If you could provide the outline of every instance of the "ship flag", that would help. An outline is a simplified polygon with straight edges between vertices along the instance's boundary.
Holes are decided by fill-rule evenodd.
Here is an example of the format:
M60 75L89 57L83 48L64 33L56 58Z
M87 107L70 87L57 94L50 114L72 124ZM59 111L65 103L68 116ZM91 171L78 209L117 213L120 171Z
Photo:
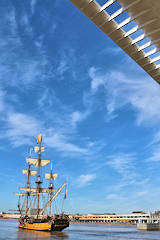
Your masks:
M67 187L66 185L65 192L64 201L67 197Z
M39 134L39 135L37 139L37 144L38 144L42 142L42 134Z

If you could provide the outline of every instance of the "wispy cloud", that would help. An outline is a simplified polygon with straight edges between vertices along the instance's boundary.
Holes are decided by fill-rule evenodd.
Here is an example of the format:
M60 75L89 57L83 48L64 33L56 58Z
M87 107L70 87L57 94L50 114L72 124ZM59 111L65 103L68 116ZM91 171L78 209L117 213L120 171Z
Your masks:
M84 187L90 184L96 179L96 175L94 174L88 174L84 175L80 175L77 181L78 183L78 187Z
M77 142L77 144L73 143L74 137L74 135L72 135L64 128L60 128L56 126L56 128L53 128L51 123L46 129L45 123L47 122L38 120L38 118L37 117L28 115L26 114L17 112L12 109L11 111L9 108L8 112L5 112L5 129L6 130L1 133L1 138L7 138L13 147L16 147L28 144L33 144L33 138L35 139L37 135L41 132L43 133L44 137L44 141L47 147L54 148L55 150L64 154L73 154L86 155L91 155L92 153L91 149L93 148L93 144L88 144L88 142L84 143L82 148ZM64 126L67 128L68 130L68 126ZM95 148L95 144L94 142L94 146Z
M29 12L22 11L17 13L15 7L14 9L14 5L10 4L8 8L8 12L7 16L1 16L2 21L1 24L1 28L0 32L3 37L0 42L1 60L0 58L0 82L3 82L3 86L15 86L21 90L25 88L30 88L36 83L40 85L48 75L49 73L50 64L43 50L42 45L37 51L37 39L33 40L34 33L33 32L32 26L30 22L30 17ZM7 34L3 34L4 28ZM18 14L18 21L17 18L17 14ZM46 72L47 67L48 71Z
M68 48L65 47L59 51L59 55L58 64L57 68L55 70L55 74L60 80L64 79L65 76L63 75L68 71L70 71L71 76L74 78L75 76L75 72L74 67L76 63L76 58L75 51L72 47Z
M121 194L110 193L112 194L108 194L106 198L106 199L111 200L117 200L115 201L120 200L124 200L125 198L121 196L119 195Z
M121 48L116 46L114 47L108 47L104 49L99 51L98 54L103 55L107 55L108 56L110 54L114 55L118 55L123 52Z
M65 60L65 56L63 60L62 58L60 62L59 63L59 67L58 65L57 71L58 75L62 76L69 68L67 61Z
M151 151L151 155L147 160L147 161L152 162L160 162L160 144L154 144L150 146Z
M71 117L71 123L73 127L76 127L78 123L79 123L87 118L90 113L91 112L87 109L85 112L81 112L77 111L72 112Z
M106 164L112 168L120 174L123 178L128 180L129 179L133 179L135 176L135 168L134 164L135 156L134 154L118 153L114 155L108 157L108 160Z
M70 139L66 136L60 133L54 131L56 130L51 130L47 131L50 134L45 136L45 142L47 146L54 148L58 151L68 153L68 152L71 153L88 154L89 153L87 148L82 148L70 142Z
M29 116L25 114L13 112L9 112L8 114L8 118L6 122L6 130L3 135L3 137L8 138L8 139L14 147L20 146L26 144L30 144L32 143L31 140L33 137L37 136L40 131L41 127L41 125L39 121L38 121L33 117Z
M35 5L36 7L37 0L31 0L31 11L33 15L35 11Z
M160 88L157 83L150 79L143 78L139 79L134 79L130 77L129 78L124 73L115 71L108 73L92 67L89 72L89 76L91 77L91 89L94 94L98 92L101 87L105 90L105 94L106 108L108 115L114 115L115 118L119 115L117 111L123 107L127 106L128 103L136 113L136 123L139 125L143 123L156 124L159 122L160 118L159 112L160 110L160 104L159 106L160 97L159 92Z
M50 88L46 87L43 92L38 98L38 102L37 100L39 108L40 108L46 112L46 110L48 115L48 113L47 109L49 108L49 111L54 106L58 104L60 106L62 105L60 101L57 97L55 91L52 89L48 89Z
M64 133L57 132L57 130L50 127L50 128L46 129L45 127L45 123L41 121L37 120L37 118L23 113L13 112L9 111L5 119L5 127L6 131L1 134L1 138L6 138L9 140L13 147L16 147L27 144L32 144L33 142L33 138L34 138L41 132L43 132L45 136L45 141L46 145L52 148L56 148L54 149L61 152L71 152L75 153L88 154L89 152L88 148L82 148L76 145L71 143L70 140L69 136L62 134Z
M149 192L147 191L139 191L141 192L137 192L136 195L138 197L142 197L148 195Z
M0 91L0 112L4 111L6 106L5 99L6 94L5 91L1 90Z
M91 156L96 153L100 151L102 146L101 142L96 141L92 141L88 138L89 139L83 139L83 136L79 139L75 141L77 133L76 134L75 128L79 122L84 120L87 116L87 112L83 114L77 111L77 112L68 111L68 109L64 107L51 89L46 88L42 96L38 100L38 107L43 110L47 118L39 119L39 114L29 114L18 111L14 108L15 101L11 101L11 96L6 95L5 91L0 91L0 102L1 120L3 120L3 126L6 130L1 131L1 138L6 139L10 142L13 147L17 147L28 144L33 144L33 138L35 139L37 135L41 132L43 133L46 146L54 149L59 152L63 153L64 155L68 155L87 156ZM61 111L50 113L50 111L55 103L60 107ZM47 123L48 119L52 119L52 121ZM5 116L2 118L3 114Z
M100 86L105 86L107 82L107 77L108 76L99 74L99 70L101 70L94 67L91 67L89 70L89 75L92 80L91 83L91 91L96 92Z
M128 186L134 188L135 186L139 188L140 187L146 189L146 185L149 181L149 177L141 173L141 167L138 168L137 165L137 158L135 154L128 153L130 154L124 153L117 153L106 158L109 160L107 160L106 165L110 166L110 167L120 175L120 177L118 177L119 181L113 186L114 190L118 190L126 188Z

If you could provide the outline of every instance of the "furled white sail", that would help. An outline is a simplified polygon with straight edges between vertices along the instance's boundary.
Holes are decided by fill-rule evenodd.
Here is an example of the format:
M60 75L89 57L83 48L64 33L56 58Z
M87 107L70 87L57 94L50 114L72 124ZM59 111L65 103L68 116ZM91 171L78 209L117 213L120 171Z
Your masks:
M39 152L44 152L45 148L42 146L35 146L34 149L36 153Z
M37 189L38 188L25 188L21 187L23 188L18 188L27 192L39 193L37 192L42 193L49 193L51 191L56 191L56 189L41 188Z
M46 175L45 173L45 178L48 180L52 179L55 180L57 179L58 174L54 174L48 173Z
M27 196L29 194L26 192L24 193L15 193L15 195L20 196ZM35 193L30 192L29 195L31 196L35 196L37 194Z
M26 170L22 170L22 172L23 174L32 176L37 174L37 171L33 171L29 170L30 171Z
M33 158L26 158L26 161L30 164L32 164L37 167L39 166L39 159ZM41 167L49 164L50 162L50 160L46 160L42 159L40 161L40 165Z

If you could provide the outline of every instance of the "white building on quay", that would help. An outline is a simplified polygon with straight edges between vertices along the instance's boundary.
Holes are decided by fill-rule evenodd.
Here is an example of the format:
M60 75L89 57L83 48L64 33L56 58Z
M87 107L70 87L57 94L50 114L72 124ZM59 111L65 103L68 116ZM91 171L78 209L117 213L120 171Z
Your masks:
M78 215L80 214L70 215L71 222L72 221L73 221L81 223L114 223L135 224L140 223L138 222L145 223L150 222L152 219L152 222L156 222L160 220L160 216L159 212L151 213L146 213L142 211L136 211L138 212L133 212L130 214L117 214L113 213L95 214L88 214Z

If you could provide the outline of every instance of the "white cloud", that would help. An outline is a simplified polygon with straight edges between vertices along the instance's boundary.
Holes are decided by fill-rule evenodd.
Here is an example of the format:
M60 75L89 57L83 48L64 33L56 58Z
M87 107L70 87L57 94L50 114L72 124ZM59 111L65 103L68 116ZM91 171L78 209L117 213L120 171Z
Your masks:
M60 63L59 61L59 66L57 68L57 72L59 75L63 75L69 68L67 61L65 59L61 59Z
M156 162L160 162L160 144L154 144L156 145L152 145L151 148L151 157L148 158L147 161Z
M5 95L6 95L5 91L1 90L0 91L0 112L4 111L6 107L5 99Z
M83 187L87 185L91 184L92 181L95 180L96 176L95 174L89 174L85 175L80 175L78 179L78 185L79 187Z
M108 159L109 159L106 164L113 168L115 170L125 178L127 177L128 178L133 178L135 168L134 163L135 158L134 154L128 154L120 153L118 154L118 153L116 154L108 157Z
M28 35L32 36L33 33L32 30L29 20L29 16L25 13L21 16L20 22L22 26L23 24L23 26L25 30L25 33L26 31Z
M135 79L132 77L128 76L121 72L113 71L109 73L105 73L96 68L92 67L89 72L89 76L91 77L91 89L92 93L97 93L101 86L105 91L105 95L106 107L108 115L113 115L113 118L118 116L118 110L123 107L129 104L136 113L136 121L138 125L139 125L145 122L152 124L157 124L160 120L160 103L159 105L160 99L160 93L159 95L160 87L158 84L148 77L145 78Z
M71 143L67 136L66 136L61 133L59 133L54 130L49 129L47 132L50 134L46 134L44 140L47 146L54 148L58 151L68 153L77 153L86 155L89 154L89 150L86 148L82 148L76 145Z
M71 125L74 127L76 127L77 123L78 123L84 120L88 117L89 113L89 110L86 110L86 111L82 113L83 112L76 111L71 114Z
M55 106L56 104L61 105L61 104L55 93L56 92L52 89L50 89L46 87L44 90L44 92L39 96L38 101L38 106L43 109L45 110L43 111L48 113L46 114L49 114L47 110L47 108L49 108L53 107L53 105Z
M93 141L95 142L88 142L88 147L95 147L97 144L97 142Z
M27 144L33 144L33 139L41 132L43 133L44 137L45 144L49 147L54 148L55 150L67 155L73 155L73 154L86 156L90 156L94 153L99 150L102 144L97 142L92 143L86 139L83 140L83 146L81 147L79 143L75 144L75 133L73 129L77 123L87 116L77 112L79 114L72 115L67 112L65 114L65 110L61 104L63 115L63 120L61 113L58 114L56 113L51 116L49 114L50 109L46 110L48 106L52 107L53 103L55 104L55 100L56 98L59 106L59 101L54 94L51 89L46 89L41 97L38 102L40 108L45 109L45 114L51 119L55 119L51 121L53 122L42 121L35 115L32 116L16 111L11 100L11 96L6 95L4 91L0 91L0 109L4 116L1 115L1 120L5 120L3 122L5 130L1 133L1 138L7 138L10 142L13 147L16 147ZM53 129L52 125L57 126ZM10 101L8 104L7 101L8 98ZM71 115L72 117L73 123L71 120ZM45 126L47 122L47 127Z
M144 163L142 166L141 163L137 164L137 159L135 154L118 153L111 156L107 157L108 161L107 160L106 165L111 167L112 169L118 173L119 173L119 177L118 174L114 182L115 183L107 187L108 195L107 193L107 198L117 199L128 199L128 195L126 195L126 191L128 191L128 186L130 189L130 196L131 198L145 194L147 194L147 190L150 186L151 182L152 182L149 175L145 176L144 169ZM113 195L116 193L117 196ZM146 170L147 172L147 168L146 166ZM149 168L148 171L149 173Z
M117 153L115 154L107 157L108 161L107 160L106 165L110 166L113 169L118 173L120 174L120 177L118 177L118 183L116 180L114 186L111 186L112 191L118 191L125 188L125 187L129 186L133 188L136 186L137 188L140 187L146 189L146 184L147 184L149 180L148 176L147 178L141 173L140 168L138 168L136 164L137 162L137 160L135 154Z
M148 194L148 191L139 191L141 192L137 192L135 195L138 197L142 197Z
M29 144L32 143L31 139L33 138L31 137L36 137L39 133L41 129L41 126L39 122L33 117L31 117L25 114L13 112L9 112L8 114L8 118L6 122L6 130L2 137L4 137L8 138L8 139L14 147L20 146L25 144Z
M37 0L31 0L31 11L33 15L35 11L35 5L36 7Z
M45 66L47 65L47 61L46 61L45 57L41 56L43 57L39 60L28 60L30 59L21 62L21 65L17 66L17 76L16 75L14 79L15 81L16 77L17 77L17 80L12 83L14 84L23 84L24 86L29 88L36 82L40 84L44 79L45 77ZM21 77L21 82L20 80Z
M56 69L55 70L55 74L60 78L58 79L63 79L64 77L64 73L66 73L69 69L72 76L73 78L75 74L74 68L75 62L76 64L76 59L75 52L73 48L69 48L65 49L65 48L61 50L60 51L60 55L58 65Z
M159 111L160 113L160 86L154 81L148 77L134 77L129 75L129 73L125 73L114 71L108 73L102 72L100 69L92 68L90 69L91 85L90 90L95 97L99 92L101 95L101 88L103 88L104 94L104 99L106 106L107 118L106 116L107 121L111 121L112 119L117 117L121 112L120 110L123 108L134 111L135 121L138 126L143 125L152 127L154 134L153 140L148 144L147 148L149 148L150 153L151 157L147 157L147 162L160 162L160 153L159 149L160 143L160 127L159 129L160 116ZM139 185L145 189L145 183L143 183L141 174L137 173L136 166L134 166L134 161L136 164L136 160L134 154L133 156L129 154L129 155L118 156L112 157L109 163L111 167L117 171L122 176L117 188L122 188L128 185L132 186L136 185L137 186ZM149 180L145 178L145 180Z
M43 50L41 42L42 37L33 41L33 32L32 25L30 22L30 17L23 8L22 13L23 14L19 14L19 19L17 22L16 13L17 8L13 8L11 4L8 8L8 13L1 16L1 24L0 33L4 36L0 40L0 50L1 54L0 63L0 82L3 83L3 86L15 86L21 90L25 88L30 88L36 83L39 85L48 75L51 68L49 61L46 56ZM32 40L32 48L34 48L35 52L30 54L31 50L30 47L29 40ZM19 28L23 29L26 38L19 34ZM28 39L28 48L26 51L26 39ZM39 42L39 48L37 52L37 46ZM3 30L7 33L4 35ZM46 65L48 70L46 73Z
M112 193L111 193L107 195L106 199L112 200L116 200L125 199L118 194Z
M46 128L45 126L45 122L39 121L36 117L27 115L27 114L15 112L16 111L8 111L5 115L5 131L2 132L0 138L7 138L13 147L18 147L24 145L34 144L33 140L37 137L40 132L42 132L45 145L58 151L66 155L72 155L74 154L79 155L83 155L88 156L92 154L91 150L92 146L88 146L87 142L85 148L83 143L83 147L82 147L77 144L73 143L72 144L74 136L69 134L61 132L61 130L65 131L64 130L66 129L54 129L51 127Z
M116 46L112 47L106 46L108 47L104 49L99 51L98 54L103 55L107 55L107 58L109 54L116 55L120 55L118 54L123 53L122 49L121 48Z
M35 137L41 132L43 133L46 146L53 148L58 151L60 152L67 153L72 153L86 155L90 154L90 152L89 148L82 148L72 143L71 142L70 137L72 140L72 137L59 132L57 132L57 130L50 127L47 130L45 127L45 123L41 122L36 118L22 113L14 112L8 112L8 115L6 119L6 131L2 134L1 138L2 137L8 138L11 143L14 147L20 146L26 144L33 144L33 138L37 138Z
M96 67L91 67L89 70L89 76L90 76L92 80L91 83L91 90L92 92L96 92L100 86L105 86L106 82L106 80L107 80L105 75L103 76L98 74L99 69L94 68Z

